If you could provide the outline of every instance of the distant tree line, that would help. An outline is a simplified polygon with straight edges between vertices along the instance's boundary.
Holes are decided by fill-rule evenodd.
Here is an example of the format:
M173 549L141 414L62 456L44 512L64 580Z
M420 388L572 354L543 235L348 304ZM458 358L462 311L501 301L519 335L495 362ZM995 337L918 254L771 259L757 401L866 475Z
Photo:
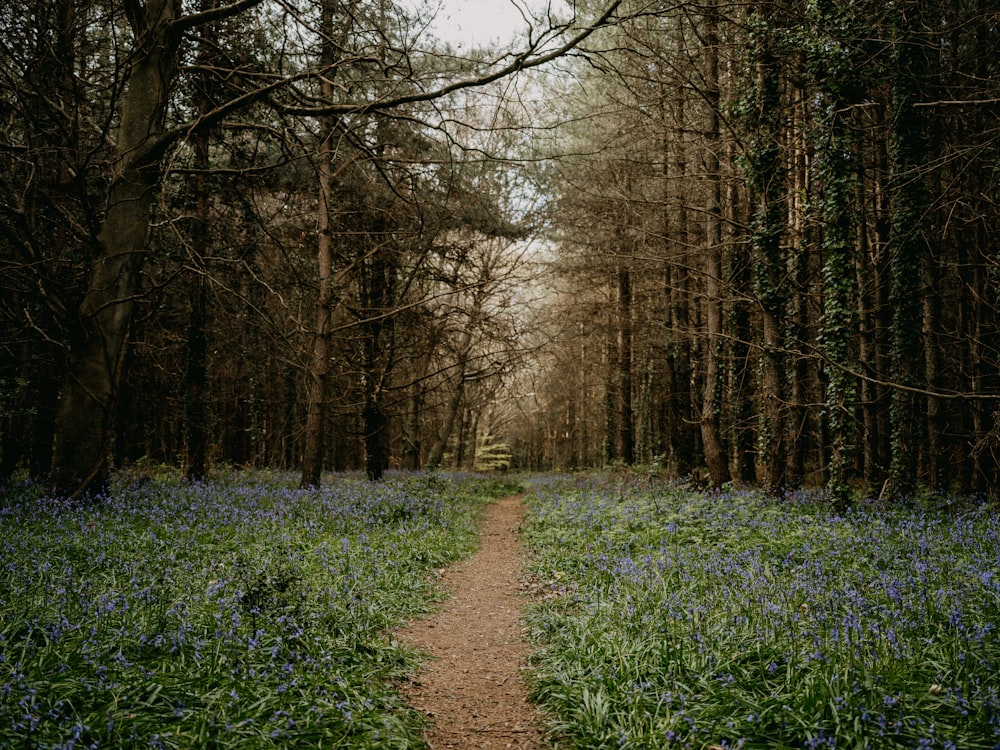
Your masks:
M1000 57L1000 6L994 1L755 0L733 4L705 0L640 13L589 41L587 57L564 63L561 121L567 123L552 140L553 233L560 252L551 266L560 315L549 321L555 341L531 389L534 415L511 442L530 465L575 467L607 462L658 464L675 475L701 475L709 485L758 484L770 491L825 485L841 506L855 494L901 498L920 492L996 493L1000 483L1000 232Z

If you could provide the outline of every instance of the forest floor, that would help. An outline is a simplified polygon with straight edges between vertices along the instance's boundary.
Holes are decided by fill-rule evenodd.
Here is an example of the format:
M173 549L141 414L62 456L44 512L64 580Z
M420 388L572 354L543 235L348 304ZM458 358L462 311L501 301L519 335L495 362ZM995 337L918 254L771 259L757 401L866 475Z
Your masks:
M398 633L399 638L431 656L414 679L404 686L412 707L428 718L427 739L432 750L536 750L542 747L544 734L539 713L528 701L527 688L522 672L528 648L523 638L521 618L533 587L525 583L518 533L525 514L521 496L508 496L488 506L482 519L480 548L473 556L443 571L440 583L451 593L440 609L429 617L412 622Z

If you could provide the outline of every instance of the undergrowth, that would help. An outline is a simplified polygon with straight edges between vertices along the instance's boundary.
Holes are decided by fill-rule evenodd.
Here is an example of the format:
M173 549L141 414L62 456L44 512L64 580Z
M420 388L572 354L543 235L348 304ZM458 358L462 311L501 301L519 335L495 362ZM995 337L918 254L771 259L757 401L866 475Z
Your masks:
M530 611L530 627L538 651L533 661L533 696L550 714L555 735L579 748L885 748L1000 749L1000 518L995 507L975 504L940 510L859 506L842 516L807 495L774 502L751 492L699 493L667 484L626 485L589 480L538 482L529 498L531 509L525 536L533 553L533 575L550 582L552 594Z
M436 595L427 572L470 553L476 541L476 518L486 501L514 488L496 480L439 475L397 475L378 485L350 477L335 477L319 490L299 491L292 476L274 473L232 474L211 482L187 485L174 476L120 477L109 495L80 505L44 498L36 487L14 483L0 489L0 748L420 748L419 717L408 711L392 683L414 666L415 655L390 639L391 628L428 608Z

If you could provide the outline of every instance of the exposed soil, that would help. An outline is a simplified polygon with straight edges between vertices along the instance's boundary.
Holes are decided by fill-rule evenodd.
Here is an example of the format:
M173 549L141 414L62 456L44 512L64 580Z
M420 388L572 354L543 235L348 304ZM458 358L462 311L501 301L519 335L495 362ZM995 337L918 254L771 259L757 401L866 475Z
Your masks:
M527 647L522 638L521 615L529 599L523 592L522 562L518 534L524 515L521 495L502 498L486 509L482 523L480 548L474 555L444 571L440 582L452 593L437 613L412 623L397 634L400 639L428 653L431 657L417 676L405 687L412 706L431 720L426 736L432 750L460 749L465 750L536 750L544 746L539 712L527 701L527 689L522 674Z

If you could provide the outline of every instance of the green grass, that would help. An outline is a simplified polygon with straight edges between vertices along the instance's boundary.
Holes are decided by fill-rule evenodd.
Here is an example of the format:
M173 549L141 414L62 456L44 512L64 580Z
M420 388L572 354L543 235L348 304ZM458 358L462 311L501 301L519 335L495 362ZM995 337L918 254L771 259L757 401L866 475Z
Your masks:
M395 476L376 486L352 477L334 477L320 491L297 491L294 476L270 473L235 474L204 484L185 484L169 474L138 483L121 476L109 496L88 504L68 505L42 497L36 487L12 484L0 491L0 748L420 748L420 718L407 709L394 683L416 665L417 655L391 640L391 628L427 609L438 596L428 572L470 553L476 544L476 519L488 500L514 489L507 483L473 477Z
M589 480L536 483L525 538L533 553L533 574L551 585L556 595L532 608L528 621L538 650L533 659L533 696L548 711L555 736L577 748L938 748L959 750L1000 747L1000 524L995 507L972 504L938 510L860 507L840 517L815 498L793 497L778 503L751 493L698 494L676 486Z

